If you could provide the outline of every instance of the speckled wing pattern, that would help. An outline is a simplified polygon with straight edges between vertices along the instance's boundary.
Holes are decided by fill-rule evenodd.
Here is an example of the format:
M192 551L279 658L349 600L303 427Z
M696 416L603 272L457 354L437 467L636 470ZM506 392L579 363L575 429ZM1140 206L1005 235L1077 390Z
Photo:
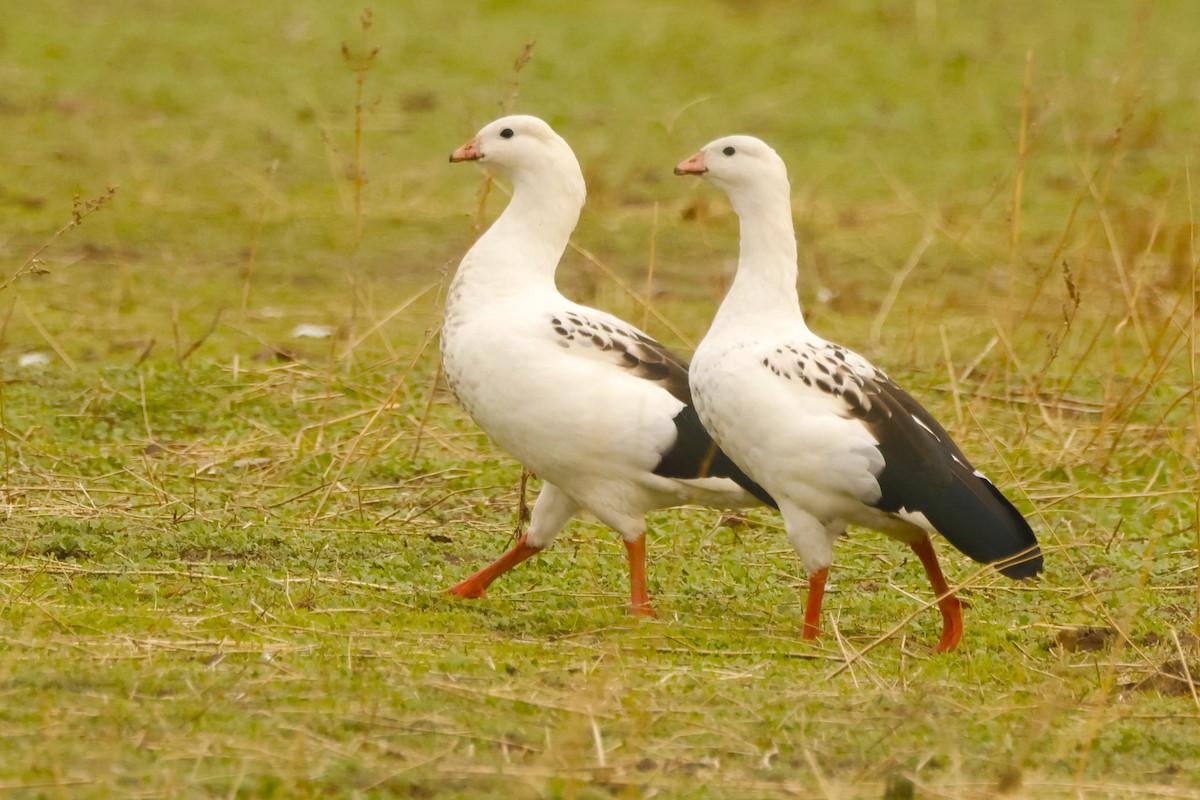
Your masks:
M879 392L873 388L884 382L891 383L887 376L856 353L834 344L824 342L819 345L782 345L762 360L762 365L778 376L842 399L846 404L848 413L854 416L869 413L873 405L872 397Z
M1021 514L988 479L973 467L942 426L922 406L887 375L854 352L829 342L780 346L762 361L763 366L779 377L842 400L845 417L859 419L875 437L885 465L876 477L882 493L876 507L890 513L919 512L953 545L977 562L999 563L1000 572L1012 578L1028 577L1042 570L1042 557L1033 532Z
M677 435L672 447L662 455L654 473L663 477L689 479L714 477L729 478L762 502L772 506L777 505L768 493L752 480L721 451L701 423L694 408L688 378L688 363L663 345L636 329L619 323L614 319L595 319L575 310L552 316L549 321L558 344L565 348L586 348L608 356L612 363L638 377L658 384L685 405L674 418Z
M636 376L659 384L672 395L684 403L691 403L687 380L687 363L662 345L634 328L619 324L613 319L596 319L572 311L552 316L550 322L559 345L565 348L589 348L609 355L612 362Z

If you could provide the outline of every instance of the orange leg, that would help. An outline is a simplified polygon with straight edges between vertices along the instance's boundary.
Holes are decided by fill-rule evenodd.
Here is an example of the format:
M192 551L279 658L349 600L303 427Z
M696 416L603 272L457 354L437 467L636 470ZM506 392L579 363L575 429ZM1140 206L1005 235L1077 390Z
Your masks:
M816 639L820 632L820 625L821 607L829 568L823 568L813 573L809 576L803 635L803 639Z
M657 616L649 601L646 583L646 542L644 533L635 541L624 540L628 554L630 565L631 601L630 612L636 615Z
M527 543L527 533L521 537L513 548L490 565L484 568L447 590L449 594L465 598L486 598L486 590L490 584L502 574L539 552L541 548L533 547Z
M937 652L951 652L957 647L964 631L961 602L950 593L950 588L942 572L931 541L927 536L910 545L921 561L938 600L938 604L943 616L943 633L936 648Z

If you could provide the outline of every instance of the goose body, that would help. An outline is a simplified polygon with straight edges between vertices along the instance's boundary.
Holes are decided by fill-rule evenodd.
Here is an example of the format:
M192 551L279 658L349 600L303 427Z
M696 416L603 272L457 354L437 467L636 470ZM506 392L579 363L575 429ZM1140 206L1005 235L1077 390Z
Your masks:
M451 157L451 161L478 160L510 177L513 191L509 205L464 257L448 291L441 340L443 367L450 387L466 411L494 441L544 481L526 533L510 552L449 590L460 597L481 597L494 578L550 544L569 519L584 509L621 534L630 556L632 609L652 614L645 585L645 514L650 510L692 503L727 508L754 505L764 493L718 451L691 407L686 362L633 326L612 315L568 300L557 291L553 276L585 200L584 180L571 149L545 122L530 116L509 116L489 124Z
M726 454L777 501L788 536L811 578L803 635L817 637L825 581L833 556L833 543L851 524L871 528L908 543L919 557L938 596L944 631L937 650L954 650L962 636L962 612L941 571L928 534L937 532L975 561L995 563L1002 573L1015 579L1035 575L1043 566L1035 535L1020 513L967 459L942 426L904 390L862 356L818 336L807 327L798 301L796 248L786 167L773 149L753 137L735 136L714 141L675 168L677 173L699 175L728 193L741 227L739 263L735 278L692 362L690 380L698 416Z

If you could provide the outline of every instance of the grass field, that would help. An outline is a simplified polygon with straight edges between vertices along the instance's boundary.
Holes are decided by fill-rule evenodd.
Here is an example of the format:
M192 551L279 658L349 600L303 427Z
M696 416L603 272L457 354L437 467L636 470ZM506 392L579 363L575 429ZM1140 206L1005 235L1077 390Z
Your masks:
M0 534L0 794L15 797L447 797L1200 798L1198 434L1196 302L1200 68L1192 3L978 3L937 0L441 3L362 4L7 0L0 9L0 381L5 526ZM438 388L435 338L442 292L454 264L505 199L470 166L447 164L447 154L505 108L544 116L574 145L589 181L589 203L559 275L565 293L632 319L684 351L701 338L736 258L736 220L716 190L671 176L673 164L719 134L749 132L774 144L789 164L801 250L801 294L812 328L881 364L924 402L1032 520L1046 551L1047 574L1036 585L1014 585L941 547L948 575L969 605L962 648L935 656L940 621L919 566L895 542L861 531L840 545L831 577L826 638L801 642L803 574L774 514L759 510L732 527L707 509L652 515L650 585L660 619L628 618L625 556L616 536L591 520L572 525L552 549L501 580L483 602L452 602L442 591L505 549L515 527L520 473Z

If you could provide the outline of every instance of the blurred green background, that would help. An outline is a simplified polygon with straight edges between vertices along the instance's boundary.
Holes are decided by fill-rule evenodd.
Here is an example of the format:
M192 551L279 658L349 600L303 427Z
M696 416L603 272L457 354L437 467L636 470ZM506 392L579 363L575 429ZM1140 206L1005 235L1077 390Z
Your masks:
M205 320L240 294L250 246L255 250L251 304L340 306L351 274L380 306L435 278L469 244L474 178L445 162L449 151L505 108L544 116L574 145L589 181L590 200L576 241L628 276L644 272L653 235L663 276L662 292L678 292L730 258L731 215L715 212L710 236L680 218L720 206L720 199L671 177L670 166L718 134L747 131L773 143L790 165L805 248L807 290L824 285L835 295L878 294L930 227L937 237L913 280L947 270L968 280L941 287L956 303L988 308L979 279L1030 286L1055 254L1095 238L1072 212L1094 213L1097 196L1108 202L1112 240L1093 243L1133 259L1147 246L1163 255L1166 278L1187 279L1188 163L1196 151L1198 62L1188 2L1087 4L914 2L542 3L400 3L377 7L364 45L358 4L293 2L240 6L217 2L77 3L12 1L0 13L0 112L3 116L0 200L4 221L0 252L16 263L66 219L73 193L89 198L119 185L112 207L52 253L48 266L72 265L44 280L64 310L47 310L46 328L122 338L163 325L163 293L184 317ZM361 164L365 177L362 245L354 252L354 58L374 47L379 51L365 76ZM1027 56L1032 59L1025 159L1018 155ZM1019 247L1011 247L1014 183L1024 168ZM1083 260L1075 269L1079 283L1109 284L1112 274ZM584 283L578 261L567 261L566 285L586 294L608 290ZM536 42L531 63L517 77L512 65L527 42ZM23 340L19 325L9 332L10 347ZM37 295L32 280L16 288Z

